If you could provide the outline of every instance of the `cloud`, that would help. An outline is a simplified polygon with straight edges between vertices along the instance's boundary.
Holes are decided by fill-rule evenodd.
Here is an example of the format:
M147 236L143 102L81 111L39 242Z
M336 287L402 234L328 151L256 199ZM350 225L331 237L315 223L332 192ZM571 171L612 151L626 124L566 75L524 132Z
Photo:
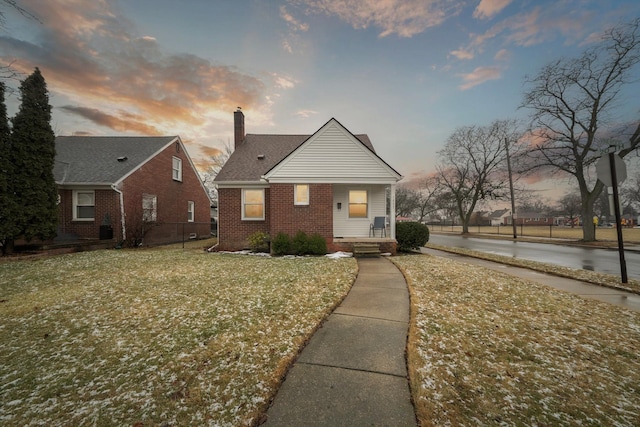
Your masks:
M458 59L463 60L469 60L474 58L474 53L468 50L467 50L460 48L462 49L455 50L450 52L450 54Z
M305 109L307 110L300 110L294 113L295 116L305 119L317 114L318 114L318 112L313 110Z
M395 34L401 37L410 37L423 32L428 28L439 25L450 17L459 13L462 7L461 3L444 0L387 0L383 1L377 0L297 0L296 3L303 4L306 8L307 13L318 13L337 17L357 29L364 29L372 26L380 29L379 37L384 37Z
M458 87L462 90L467 90L471 88L491 80L499 79L502 73L501 69L497 67L478 67L470 73L466 74L458 74L463 79L464 83Z
M494 59L498 61L506 61L510 59L511 55L510 51L509 51L506 49L501 49L494 55Z
M512 0L481 0L476 8L473 13L473 17L480 19L490 18L502 11L504 8L510 4Z
M143 134L150 135L158 135L163 134L156 128L148 124L148 122L144 117L124 111L120 111L117 116L103 112L97 109L84 107L67 105L59 108L65 111L87 119L101 126L107 127L117 131L132 131Z
M230 66L216 64L195 55L181 53L168 55L151 35L138 36L134 25L123 16L111 1L53 0L42 2L35 0L24 0L25 8L37 11L41 24L37 24L30 40L19 40L8 35L0 38L0 64L19 58L12 67L29 74L36 65L41 69L51 92L63 94L74 103L91 107L66 106L63 110L86 118L114 130L141 133L167 132L173 134L180 128L189 130L206 125L212 115L219 111L232 111L238 104L247 109L262 107L267 89L265 82ZM119 111L114 116L103 111Z
M283 4L280 8L280 14L281 18L285 20L293 31L298 31L305 32L309 30L309 25L305 23L302 23L297 20L287 11L285 6Z

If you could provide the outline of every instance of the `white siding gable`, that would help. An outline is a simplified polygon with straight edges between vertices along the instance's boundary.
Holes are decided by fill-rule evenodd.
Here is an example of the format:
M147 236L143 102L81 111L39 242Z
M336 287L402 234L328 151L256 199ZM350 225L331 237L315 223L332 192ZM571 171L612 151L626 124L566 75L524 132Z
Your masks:
M265 175L266 180L275 183L290 183L294 182L317 183L368 183L383 184L396 182L402 177L370 150L334 119L330 119L323 127Z

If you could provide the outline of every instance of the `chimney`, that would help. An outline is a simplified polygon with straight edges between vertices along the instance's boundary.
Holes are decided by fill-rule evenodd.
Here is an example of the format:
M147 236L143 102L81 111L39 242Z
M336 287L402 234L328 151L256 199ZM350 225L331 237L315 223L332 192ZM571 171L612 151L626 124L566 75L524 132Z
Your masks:
M239 108L234 112L234 149L237 149L244 140L245 136L244 115L242 111L241 112L241 107L237 107Z

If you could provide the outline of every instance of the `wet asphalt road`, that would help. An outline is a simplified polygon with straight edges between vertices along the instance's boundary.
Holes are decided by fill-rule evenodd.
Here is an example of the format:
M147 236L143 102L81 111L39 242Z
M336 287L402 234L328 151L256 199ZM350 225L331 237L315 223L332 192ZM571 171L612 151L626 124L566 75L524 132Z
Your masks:
M519 241L487 239L457 235L431 234L429 241L434 244L443 246L458 247L500 255L552 264L578 269L590 270L620 276L621 272L618 249L607 249L587 248L554 244L534 243ZM625 256L628 278L640 279L640 252L636 250L625 250Z

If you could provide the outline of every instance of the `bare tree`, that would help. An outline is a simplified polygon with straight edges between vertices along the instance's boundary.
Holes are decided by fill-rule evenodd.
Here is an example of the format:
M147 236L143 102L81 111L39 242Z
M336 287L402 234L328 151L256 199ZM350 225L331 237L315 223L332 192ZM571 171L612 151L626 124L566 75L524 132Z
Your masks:
M218 173L229 158L233 152L233 147L229 141L224 146L223 150L209 158L210 162L206 170L200 173L203 183L208 190L212 200L217 200L217 192L215 189L215 185L213 182Z
M635 211L640 211L640 171L636 171L634 175L630 176L620 189L620 194L622 199L625 206L629 206Z
M399 185L396 190L396 204L395 202L396 209L395 216L406 217L412 217L413 213L417 210L420 204L421 195L418 191L414 190L404 185Z
M584 52L580 57L573 59L561 59L546 65L535 77L526 77L525 82L531 86L525 94L522 106L531 110L531 133L537 142L531 145L529 157L533 159L530 169L546 168L553 172L563 172L576 178L581 198L581 212L583 220L583 238L586 242L595 240L595 230L588 218L592 218L594 202L602 190L603 184L591 177L592 167L612 140L601 129L612 123L612 111L617 107L616 102L623 87L631 78L631 71L640 61L640 17L628 23L607 30L600 43ZM617 153L622 157L637 149L640 143L640 122L633 125L631 132L624 136L625 147Z
M513 144L519 140L515 122L510 120L498 120L487 126L468 126L459 128L449 137L443 150L439 151L439 162L436 174L437 186L442 193L454 197L457 214L460 218L463 227L462 234L468 233L469 221L479 201L505 199L508 193L506 166L506 148L505 141L509 141Z
M570 191L560 198L558 202L558 209L561 214L567 216L572 228L576 227L575 226L576 220L579 216L581 209L581 198L579 192L576 190Z

